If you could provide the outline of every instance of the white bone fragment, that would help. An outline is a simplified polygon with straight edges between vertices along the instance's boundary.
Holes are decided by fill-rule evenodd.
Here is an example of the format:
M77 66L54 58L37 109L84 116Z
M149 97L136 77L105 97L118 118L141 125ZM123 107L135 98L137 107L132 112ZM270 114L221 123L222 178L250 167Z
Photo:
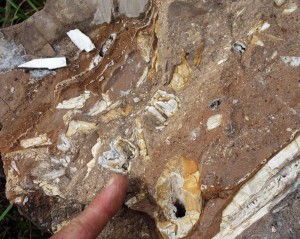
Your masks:
M207 130L211 130L216 128L220 126L222 122L222 118L223 118L221 114L216 114L218 115L214 115L209 118L207 122Z
M90 116L95 116L103 112L108 109L109 105L110 107L112 103L107 95L103 94L102 95L103 99L99 101L97 101L89 111L88 114Z
M90 93L89 91L85 91L83 94L77 97L71 98L72 99L62 101L62 103L59 103L57 107L55 108L60 109L80 109L84 107L86 102L90 97Z
M79 29L75 29L68 32L67 33L67 34L74 44L82 51L90 52L91 51L95 49L95 46L89 37L81 32Z
M83 121L71 121L68 128L66 135L68 137L72 137L74 134L79 133L88 133L95 129L96 129L96 125L97 124Z
M300 66L300 57L290 56L281 56L281 60L287 65L289 65L295 67L296 67Z
M35 59L25 63L18 66L18 68L22 68L37 69L47 69L52 70L65 67L67 66L66 59L65 57L58 57L54 58L47 58Z
M39 146L51 145L52 144L50 139L47 136L47 134L43 134L33 138L28 139L24 139L20 141L20 143L21 147L26 148L34 147Z

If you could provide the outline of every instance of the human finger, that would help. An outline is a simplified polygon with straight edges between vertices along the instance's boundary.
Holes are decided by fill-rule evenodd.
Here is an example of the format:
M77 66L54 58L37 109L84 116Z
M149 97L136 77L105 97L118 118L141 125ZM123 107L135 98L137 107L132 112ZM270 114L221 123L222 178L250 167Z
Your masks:
M97 237L110 219L117 213L121 206L125 198L127 187L127 180L125 176L121 175L115 175L110 181L106 187L96 197L85 210L76 217L70 221L68 225L56 234L51 237L51 239L93 239Z

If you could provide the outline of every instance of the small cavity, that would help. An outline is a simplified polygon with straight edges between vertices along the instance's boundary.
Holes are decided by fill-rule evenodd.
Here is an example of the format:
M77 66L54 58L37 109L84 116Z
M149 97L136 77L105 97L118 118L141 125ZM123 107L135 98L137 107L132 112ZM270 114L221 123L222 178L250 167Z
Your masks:
M101 58L102 56L102 58L107 54L116 38L117 34L116 33L112 33L114 34L111 34L109 38L105 41L101 48L99 54Z
M182 218L186 215L186 211L185 207L182 202L181 202L177 199L174 204L174 206L176 209L175 214L177 218Z
M209 107L211 110L215 110L218 109L221 104L221 99L216 99L212 101Z

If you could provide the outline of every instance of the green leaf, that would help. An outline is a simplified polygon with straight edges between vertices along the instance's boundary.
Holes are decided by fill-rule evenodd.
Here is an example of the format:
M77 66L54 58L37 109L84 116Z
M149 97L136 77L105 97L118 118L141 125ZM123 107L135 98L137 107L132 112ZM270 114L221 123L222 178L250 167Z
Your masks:
M10 204L1 215L0 217L0 221L2 221L5 217L9 211L10 211L13 206L13 204Z

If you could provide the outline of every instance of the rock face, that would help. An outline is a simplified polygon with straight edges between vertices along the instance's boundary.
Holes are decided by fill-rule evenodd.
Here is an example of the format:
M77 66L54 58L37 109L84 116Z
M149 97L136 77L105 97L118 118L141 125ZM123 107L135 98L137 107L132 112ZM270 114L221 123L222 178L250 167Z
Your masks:
M101 234L99 238L168 238L300 238L298 219L300 207L297 202L299 179L300 135L300 81L299 1L219 1L173 0L89 1L49 0L45 8L24 23L1 31L0 38L1 59L0 68L0 149L7 179L6 196L19 207L20 211L43 229L55 233L87 205L104 186L114 172L127 174L130 186L124 207ZM64 56L68 58L68 67L56 70L21 70L14 67L28 60L51 56ZM90 37L96 49L88 53L80 51L68 38L67 32L77 28ZM294 220L286 216L289 211L293 212Z

